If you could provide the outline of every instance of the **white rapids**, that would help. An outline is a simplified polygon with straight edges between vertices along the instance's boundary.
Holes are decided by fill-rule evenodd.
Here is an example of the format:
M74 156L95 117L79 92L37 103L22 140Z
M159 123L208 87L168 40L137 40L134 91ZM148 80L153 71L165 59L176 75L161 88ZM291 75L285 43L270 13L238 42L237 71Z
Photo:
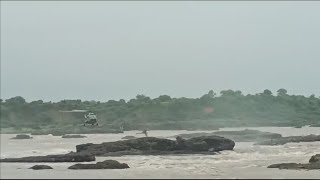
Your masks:
M186 155L136 156L108 157L96 157L97 161L102 161L108 159L112 159L117 160L122 163L127 163L130 167L129 169L119 170L70 170L66 168L76 163L0 163L1 167L1 178L25 178L41 179L52 178L56 179L63 178L88 179L105 178L202 178L282 178L286 179L291 178L303 179L308 178L320 178L320 170L288 170L270 169L266 166L276 163L292 162L301 163L307 163L311 156L320 153L320 142L296 143L288 143L284 145L276 146L267 146L253 145L253 142L237 142L233 151L223 151L217 155ZM33 139L19 140L11 140L17 134L1 134L1 158L32 156L67 153L75 150L75 145L86 143L100 143L120 140L124 136L131 135L143 138L143 134L135 134L139 131L126 131L122 134L86 134L87 138L65 139L60 136L44 135L33 135ZM320 134L320 127L304 127L300 128L284 127L259 127L257 128L248 128L262 131L279 133L285 136L299 135ZM214 132L212 131L176 131L154 130L147 132L149 136L165 138L175 135L184 133L207 132ZM35 164L44 164L52 166L54 170L44 170L38 171L27 169ZM242 130L247 128L221 128L220 131L231 130Z

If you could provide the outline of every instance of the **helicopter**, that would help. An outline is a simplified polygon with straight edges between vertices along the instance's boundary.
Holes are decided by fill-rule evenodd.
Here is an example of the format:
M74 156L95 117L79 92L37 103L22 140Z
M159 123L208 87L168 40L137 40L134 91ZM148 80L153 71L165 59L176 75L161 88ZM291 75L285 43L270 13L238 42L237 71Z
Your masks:
M86 124L91 124L93 127L93 125L97 125L98 127L99 123L97 122L97 118L95 114L91 112L89 112L89 113L84 115L84 116L86 120L84 124L83 123L84 127Z
M58 112L65 113L86 113L88 112L88 114L84 114L84 121L83 126L86 126L86 124L96 125L98 126L99 124L97 120L97 116L93 113L88 111L88 110L73 110L69 111L61 110ZM63 118L62 113L60 117L62 121L62 118L63 120L62 116Z

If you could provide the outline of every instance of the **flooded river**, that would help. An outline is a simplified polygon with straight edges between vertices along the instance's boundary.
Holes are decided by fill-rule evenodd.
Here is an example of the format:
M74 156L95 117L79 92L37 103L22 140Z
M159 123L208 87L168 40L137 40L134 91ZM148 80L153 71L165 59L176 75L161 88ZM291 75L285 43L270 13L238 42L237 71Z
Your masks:
M216 155L182 155L138 156L106 157L97 157L95 161L102 161L108 159L112 159L117 160L122 163L127 163L130 167L129 169L115 170L70 170L66 168L76 163L0 163L1 167L1 178L30 178L35 179L56 178L73 178L78 179L85 178L87 179L108 178L210 178L295 178L299 179L306 178L320 178L320 170L288 170L270 169L266 166L276 163L292 162L301 163L307 163L311 156L320 152L320 142L296 143L290 143L278 146L267 146L253 145L253 142L237 142L233 151L224 151ZM120 140L123 136L131 135L143 138L143 134L135 134L139 131L126 131L122 134L86 134L87 138L65 139L60 136L44 135L33 135L33 139L19 140L14 140L9 138L15 137L15 134L1 134L1 158L32 156L67 153L75 150L75 145L86 143L99 143ZM320 134L320 127L305 127L301 128L283 127L260 127L258 128L248 128L262 131L279 133L285 136L299 135ZM149 136L164 138L183 133L208 132L214 131L173 131L155 130L148 132ZM44 164L49 165L54 168L51 170L39 170L39 171L27 169L36 164ZM231 130L242 130L247 128L221 128L220 131Z

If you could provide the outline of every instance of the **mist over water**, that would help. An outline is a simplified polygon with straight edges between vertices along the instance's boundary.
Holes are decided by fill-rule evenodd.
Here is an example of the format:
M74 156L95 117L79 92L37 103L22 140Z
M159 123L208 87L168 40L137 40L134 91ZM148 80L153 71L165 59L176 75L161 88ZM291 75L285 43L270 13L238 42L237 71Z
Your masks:
M290 162L301 163L307 163L311 156L320 152L320 142L296 143L290 143L279 146L267 146L253 145L253 142L237 142L233 151L223 151L217 155L189 155L133 156L111 157L96 157L97 162L109 159L113 159L123 163L127 163L131 168L123 170L68 170L67 168L76 163L43 163L51 166L54 170L48 170L36 171L27 169L36 163L1 163L1 178L45 178L49 177L56 178L153 178L318 178L320 173L318 170L307 171L301 170L280 170L267 168L270 164ZM79 139L64 139L59 136L43 135L33 135L33 139L23 140L9 140L15 134L1 134L1 158L56 154L68 153L75 150L75 145L86 143L99 143L118 140L127 135L142 136L135 134L140 131L126 131L122 134L86 134L87 138ZM301 128L283 127L260 127L258 128L248 128L262 131L279 133L284 136L299 135L320 134L320 127L305 127ZM149 136L165 138L184 133L205 132L214 132L212 131L169 131L155 130L149 132ZM220 131L229 130L242 130L247 128L221 128Z

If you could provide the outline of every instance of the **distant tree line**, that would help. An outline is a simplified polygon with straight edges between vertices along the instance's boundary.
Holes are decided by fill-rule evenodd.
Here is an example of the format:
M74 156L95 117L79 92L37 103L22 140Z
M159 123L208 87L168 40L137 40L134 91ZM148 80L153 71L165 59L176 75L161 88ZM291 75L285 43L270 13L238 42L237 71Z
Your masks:
M106 102L94 101L68 100L62 100L59 102L43 102L42 100L27 102L23 97L19 96L4 100L1 99L1 128L19 128L23 127L37 129L44 126L52 126L56 127L63 126L67 124L72 125L82 123L83 115L75 114L64 115L58 112L62 110L84 109L96 113L101 124L123 124L127 130L138 129L142 127L146 127L152 129L177 129L215 127L248 126L299 126L305 125L320 126L320 98L313 95L307 97L300 95L289 95L285 89L279 89L275 95L267 89L262 92L263 93L243 95L241 91L227 90L221 91L219 96L211 90L207 93L198 98L172 98L166 94L153 99L144 95L138 95L134 98L126 102L122 99L118 101L110 100Z

